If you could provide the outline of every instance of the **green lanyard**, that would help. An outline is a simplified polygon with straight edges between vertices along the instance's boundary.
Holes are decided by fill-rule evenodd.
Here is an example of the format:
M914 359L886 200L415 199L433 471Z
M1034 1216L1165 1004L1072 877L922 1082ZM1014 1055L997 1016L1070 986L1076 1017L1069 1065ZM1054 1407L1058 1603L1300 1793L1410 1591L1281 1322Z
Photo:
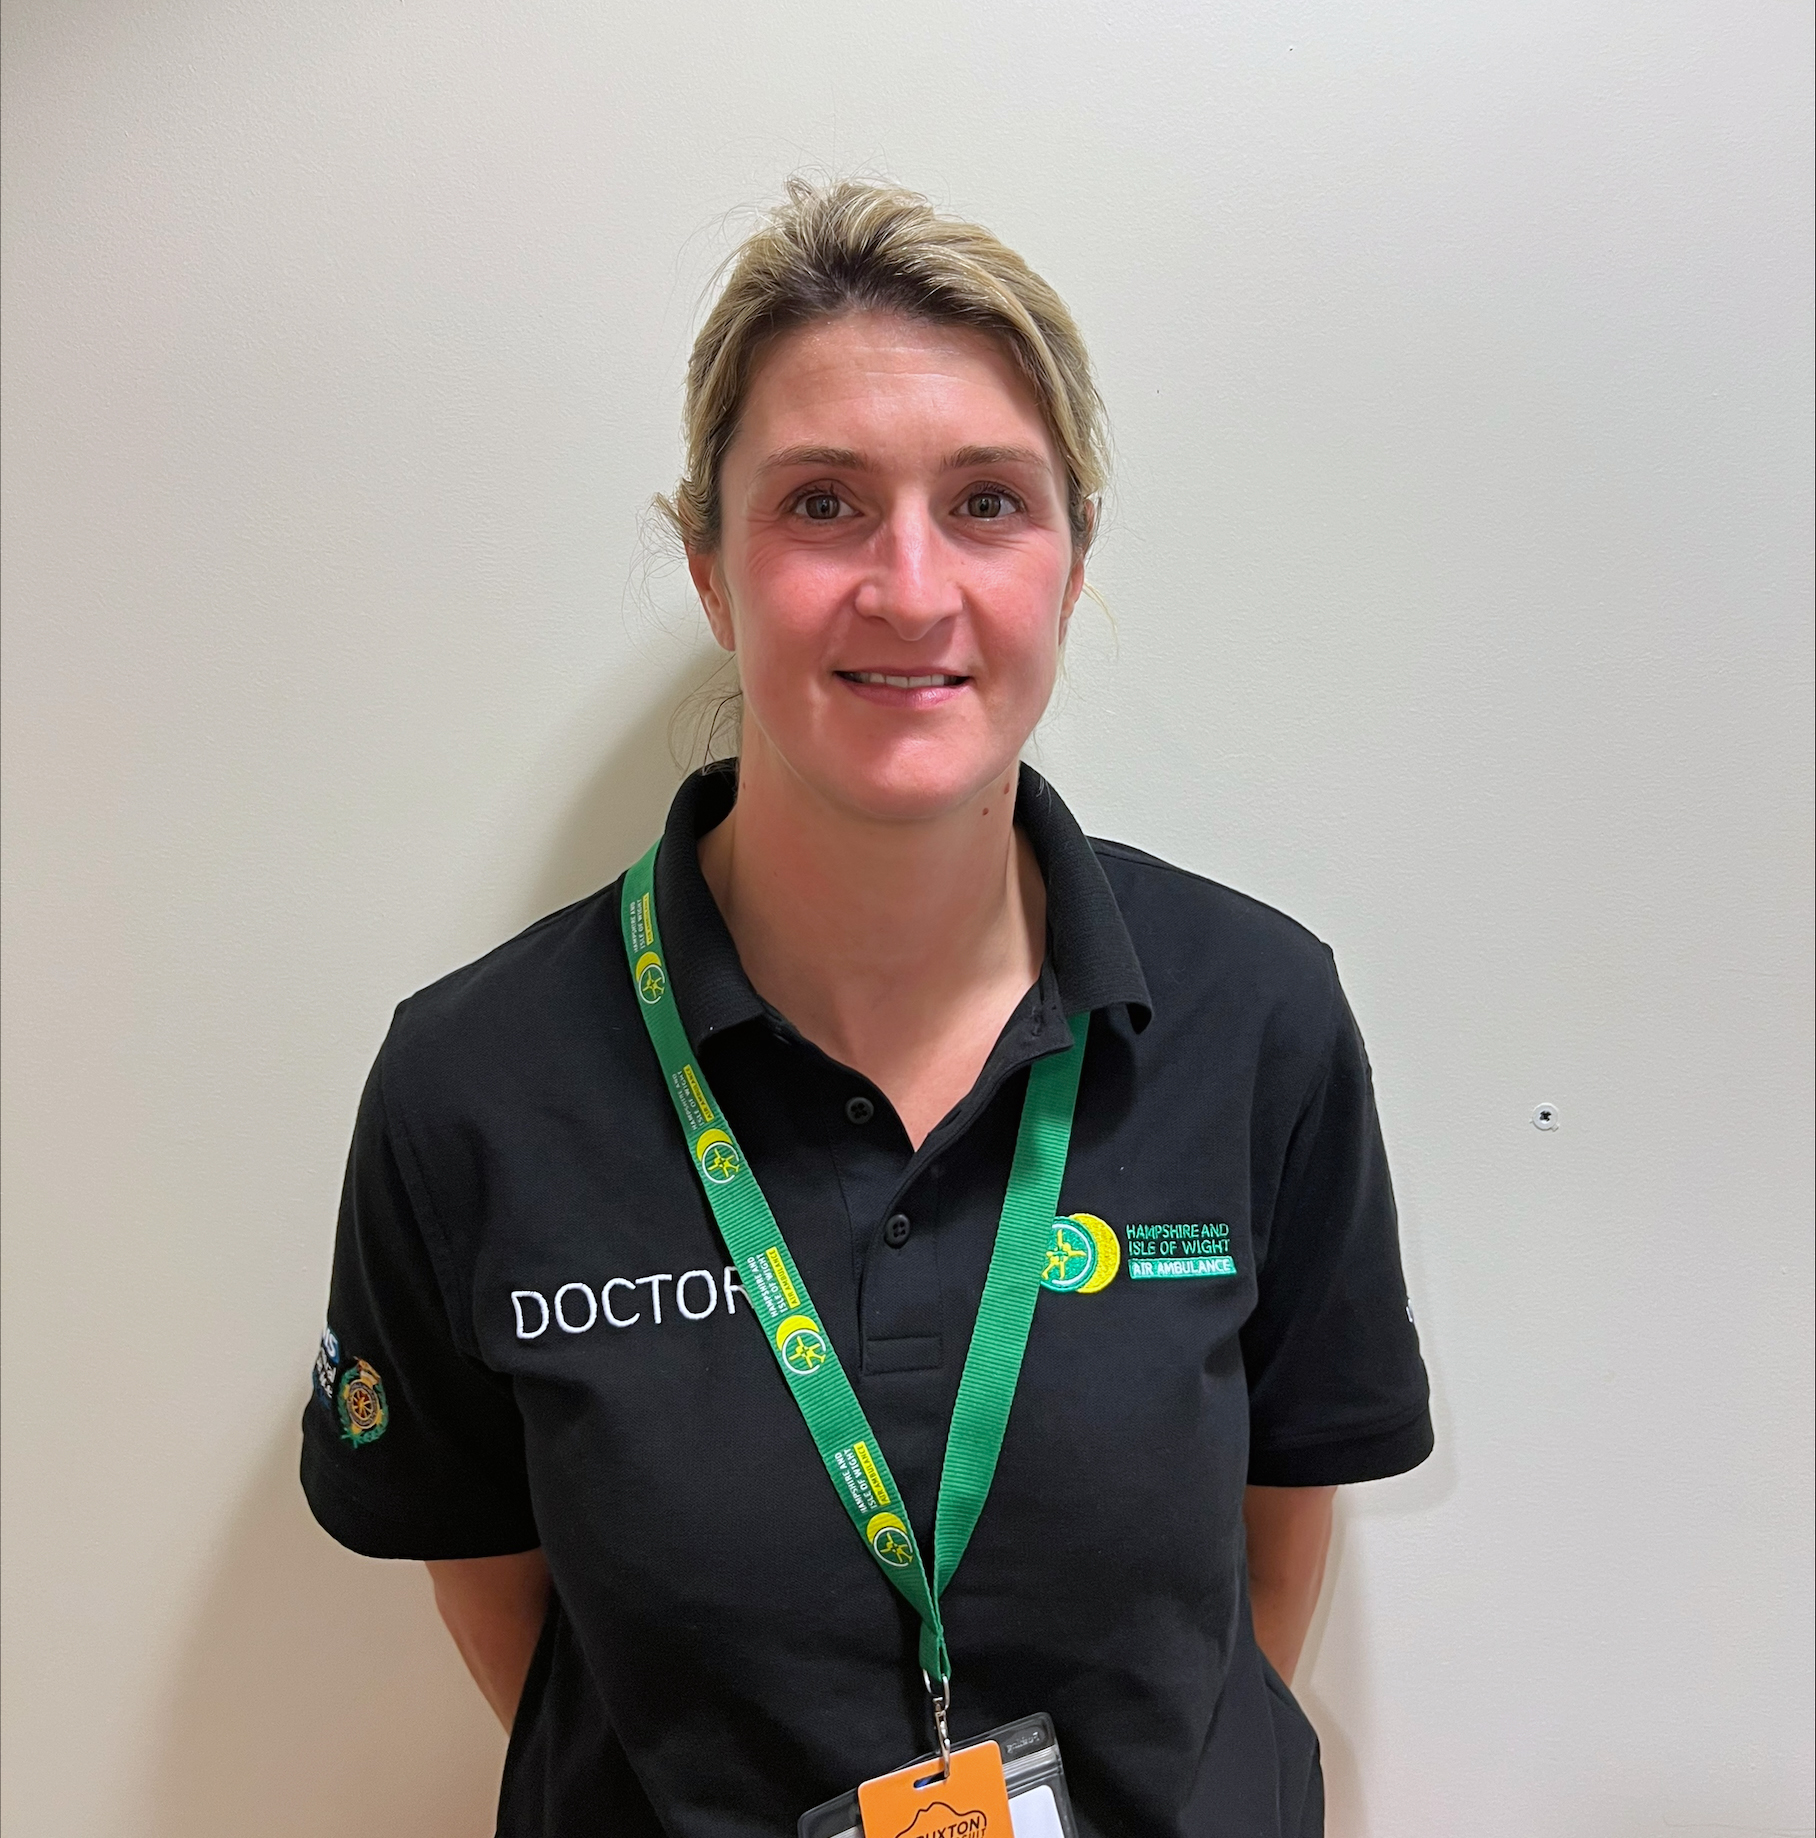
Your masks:
M896 1483L758 1182L690 1050L677 1010L658 928L653 888L657 843L626 874L622 904L623 939L642 1013L710 1207L773 1353L846 1511L881 1570L921 1617L921 1668L945 1692L951 1668L937 1603L967 1547L993 1479L1029 1332L1064 1172L1089 1016L1071 1018L1071 1048L1032 1065L1001 1219L949 1433L937 1500L934 1573L931 1583Z

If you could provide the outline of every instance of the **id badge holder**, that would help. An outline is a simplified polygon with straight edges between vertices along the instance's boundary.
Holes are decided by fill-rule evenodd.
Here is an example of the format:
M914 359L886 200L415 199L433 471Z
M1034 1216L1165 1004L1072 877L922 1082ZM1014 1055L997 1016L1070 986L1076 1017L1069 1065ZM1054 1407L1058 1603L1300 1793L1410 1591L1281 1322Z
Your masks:
M996 1728L952 1751L951 1792L946 1781L919 1793L917 1802L871 1791L891 1783L905 1783L911 1795L914 1783L939 1773L941 1757L935 1750L907 1767L801 1814L797 1827L798 1838L1078 1838L1056 1737L1050 1719L1042 1713ZM967 1791L976 1770L999 1767L1011 1828L1001 1833L982 1796L974 1807ZM861 1801L867 1799L888 1818L892 1807L902 1808L903 1823L874 1831L866 1822ZM998 1757L978 1753L994 1748Z

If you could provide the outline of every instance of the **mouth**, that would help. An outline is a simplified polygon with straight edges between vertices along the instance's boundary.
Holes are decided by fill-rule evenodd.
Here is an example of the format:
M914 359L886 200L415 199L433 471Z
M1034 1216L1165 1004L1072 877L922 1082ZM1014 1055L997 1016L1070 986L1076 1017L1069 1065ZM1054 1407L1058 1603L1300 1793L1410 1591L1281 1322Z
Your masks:
M841 679L858 685L906 690L955 687L962 685L970 680L967 676L948 673L934 673L910 675L868 671L835 671Z

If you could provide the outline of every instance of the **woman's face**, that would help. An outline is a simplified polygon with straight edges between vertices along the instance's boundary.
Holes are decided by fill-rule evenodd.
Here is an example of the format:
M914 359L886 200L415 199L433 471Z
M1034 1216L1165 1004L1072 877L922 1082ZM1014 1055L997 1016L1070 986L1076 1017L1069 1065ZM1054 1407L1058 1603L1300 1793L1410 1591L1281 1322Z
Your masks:
M1000 345L980 331L869 311L814 323L783 337L761 362L721 470L722 536L717 553L690 555L690 568L718 643L738 654L745 702L747 768L760 748L820 796L859 815L912 820L954 812L1002 779L1044 710L1054 684L1061 640L1084 577L1067 518L1066 474L1031 388Z

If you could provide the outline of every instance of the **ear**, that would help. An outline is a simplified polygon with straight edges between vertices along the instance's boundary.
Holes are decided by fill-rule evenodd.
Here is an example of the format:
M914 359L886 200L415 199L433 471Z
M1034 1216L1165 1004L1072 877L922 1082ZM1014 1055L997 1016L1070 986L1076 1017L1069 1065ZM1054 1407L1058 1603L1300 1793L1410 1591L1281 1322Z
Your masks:
M1083 535L1074 543L1071 565L1062 597L1058 641L1063 648L1071 616L1084 587L1086 556L1095 536L1101 500L1089 497L1084 504L1085 529Z
M1085 550L1081 544L1075 551L1062 596L1058 637L1059 646L1063 647L1071 617L1083 589L1085 578Z
M695 551L687 550L687 566L715 640L726 652L736 652L736 640L730 605L719 563L719 551Z

